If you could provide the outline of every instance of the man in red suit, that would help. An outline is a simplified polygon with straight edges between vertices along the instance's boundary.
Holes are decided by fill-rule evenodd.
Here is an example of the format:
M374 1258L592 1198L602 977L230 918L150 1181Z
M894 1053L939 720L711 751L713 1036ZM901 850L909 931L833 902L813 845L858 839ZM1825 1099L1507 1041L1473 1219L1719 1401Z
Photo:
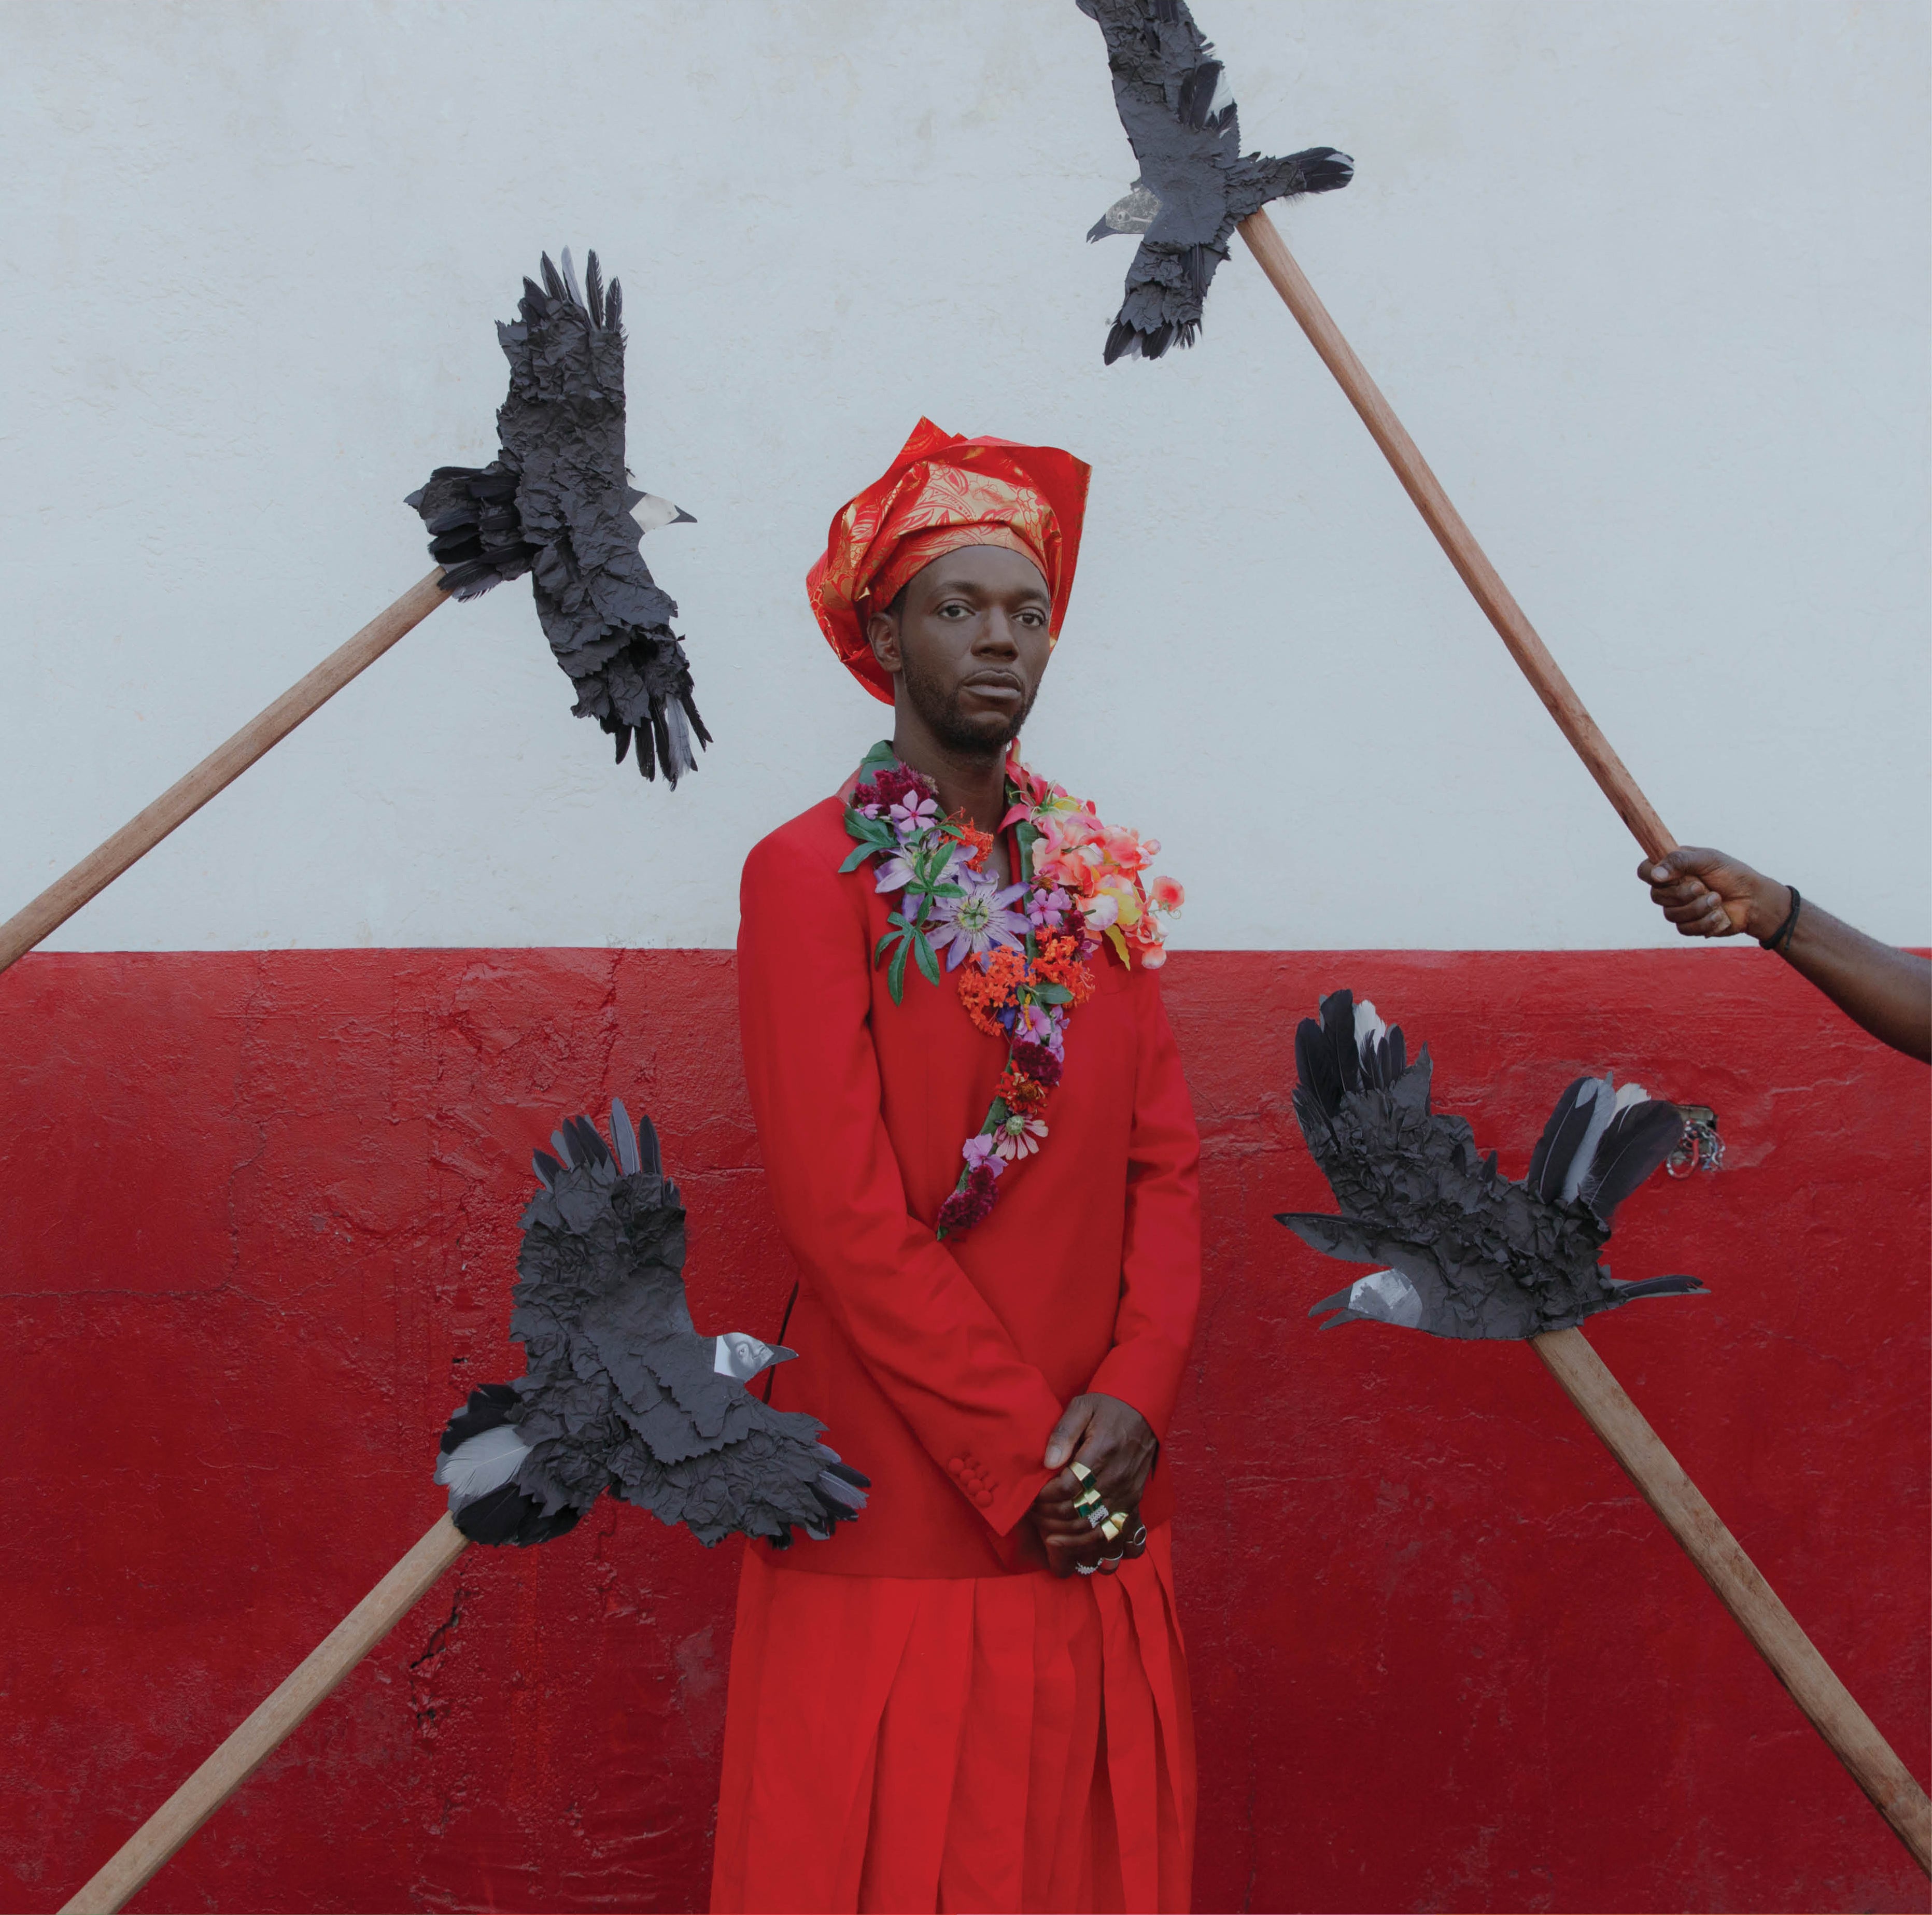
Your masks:
M948 436L923 420L889 471L839 512L808 590L834 650L894 712L894 731L845 788L764 839L744 868L738 965L745 1062L774 1205L801 1276L788 1338L806 1359L776 1373L774 1402L814 1414L874 1487L864 1516L829 1542L746 1553L731 1668L712 1906L724 1910L1178 1909L1189 1905L1196 1787L1187 1675L1172 1592L1169 1473L1156 1463L1193 1331L1199 1285L1198 1136L1154 974L1163 956L1156 911L1178 905L1179 887L1146 871L1155 849L1033 774L1012 752L1058 635L1076 560L1088 469L1061 451Z

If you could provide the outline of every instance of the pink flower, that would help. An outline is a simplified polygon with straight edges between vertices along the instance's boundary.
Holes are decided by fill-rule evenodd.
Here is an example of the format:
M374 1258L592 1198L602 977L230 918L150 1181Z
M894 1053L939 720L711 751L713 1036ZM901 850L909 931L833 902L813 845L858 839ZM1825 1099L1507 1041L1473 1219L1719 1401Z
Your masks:
M1150 901L1156 909L1168 914L1178 913L1184 902L1184 890L1178 881L1166 876L1155 876L1148 881L1147 890Z
M938 821L938 806L934 799L914 791L892 806L890 815L893 828L902 836L914 835L929 829Z
M1066 891L1056 887L1045 891L1036 890L1030 893L1028 903L1028 915L1035 929L1043 932L1058 929L1060 916L1071 907L1072 900Z
M962 1156L969 1172L983 1168L996 1178L1004 1169L1004 1162L996 1154L996 1139L992 1133L982 1133L968 1139L962 1149Z

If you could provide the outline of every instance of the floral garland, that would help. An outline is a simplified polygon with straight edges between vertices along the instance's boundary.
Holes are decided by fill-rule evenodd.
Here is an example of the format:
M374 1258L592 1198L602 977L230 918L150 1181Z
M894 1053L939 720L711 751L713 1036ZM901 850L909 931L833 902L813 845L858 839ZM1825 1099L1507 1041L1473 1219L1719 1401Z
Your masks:
M983 1124L964 1145L960 1178L937 1218L940 1238L968 1229L990 1213L1005 1170L1037 1151L1048 1132L1042 1112L1062 1075L1066 1020L1094 988L1088 959L1108 941L1125 965L1156 969L1166 959L1159 914L1178 911L1185 896L1178 882L1147 873L1160 845L1100 820L1094 809L1027 770L1010 749L1006 769L1007 810L999 829L1016 827L1019 881L1000 887L988 864L994 839L958 817L941 817L932 781L900 762L884 741L868 753L844 813L847 831L858 843L840 869L848 872L875 856L877 890L902 894L875 950L895 1003L901 1002L909 960L937 986L942 955L974 1026L1008 1043L1008 1060Z

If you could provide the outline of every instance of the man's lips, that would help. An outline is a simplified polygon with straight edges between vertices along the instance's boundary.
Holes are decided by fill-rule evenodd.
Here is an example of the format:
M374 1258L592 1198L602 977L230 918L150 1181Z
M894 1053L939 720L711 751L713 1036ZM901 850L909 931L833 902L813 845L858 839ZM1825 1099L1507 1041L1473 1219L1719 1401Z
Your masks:
M974 676L962 682L962 690L976 694L982 698L1018 702L1024 696L1024 689L1018 680L1008 674L997 674Z

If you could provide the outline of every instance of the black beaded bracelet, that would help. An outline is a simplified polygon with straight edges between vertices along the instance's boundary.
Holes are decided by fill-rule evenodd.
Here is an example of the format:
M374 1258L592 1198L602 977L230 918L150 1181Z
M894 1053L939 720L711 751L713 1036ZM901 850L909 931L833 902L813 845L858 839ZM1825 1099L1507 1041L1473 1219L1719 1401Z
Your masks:
M1790 908L1785 919L1770 938L1760 941L1762 948L1775 952L1781 956L1786 954L1798 918L1802 902L1801 895L1796 886L1787 884L1791 896Z

